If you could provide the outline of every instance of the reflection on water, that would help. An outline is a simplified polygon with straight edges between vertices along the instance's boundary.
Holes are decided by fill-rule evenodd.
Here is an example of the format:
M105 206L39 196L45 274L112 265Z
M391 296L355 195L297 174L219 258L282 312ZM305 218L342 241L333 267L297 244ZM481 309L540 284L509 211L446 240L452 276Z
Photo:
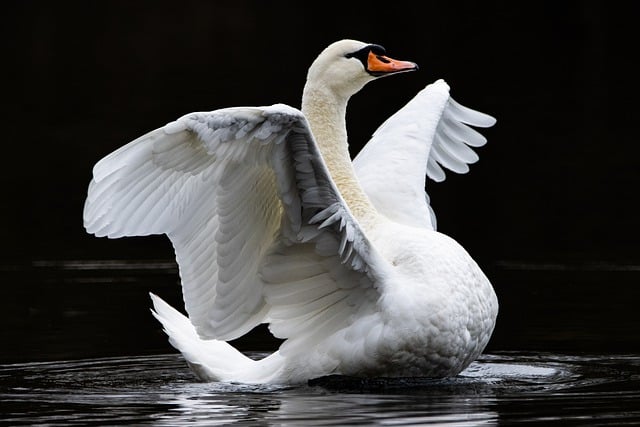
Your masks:
M198 382L177 354L127 358L110 358L64 362L24 363L0 366L0 397L4 422L13 425L51 424L55 425L122 424L151 424L163 426L244 424L257 425L416 425L432 424L454 426L494 425L518 422L571 425L614 425L640 423L640 358L620 355L598 356L570 356L551 354L520 354L505 353L484 356L458 377L445 380L406 379L394 381L351 384L290 387Z

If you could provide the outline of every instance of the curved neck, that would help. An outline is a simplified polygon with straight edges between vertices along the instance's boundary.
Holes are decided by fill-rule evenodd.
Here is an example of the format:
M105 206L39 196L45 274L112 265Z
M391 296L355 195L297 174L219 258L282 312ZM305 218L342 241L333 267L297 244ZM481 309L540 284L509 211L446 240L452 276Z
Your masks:
M355 174L348 147L346 124L346 109L349 98L340 96L325 86L317 86L307 83L303 91L302 104L302 112L305 114L324 160L334 181L350 210L362 227L366 227L376 219L376 211L369 199L362 189Z

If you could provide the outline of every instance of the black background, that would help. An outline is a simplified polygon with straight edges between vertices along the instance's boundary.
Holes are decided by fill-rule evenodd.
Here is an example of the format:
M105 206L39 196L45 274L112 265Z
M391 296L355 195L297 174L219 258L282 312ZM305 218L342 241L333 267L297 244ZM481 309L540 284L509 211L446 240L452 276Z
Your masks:
M180 292L175 269L145 270L145 259L174 260L167 237L155 236L111 240L88 235L82 227L82 209L93 165L104 156L133 139L189 112L244 105L299 104L308 66L325 46L342 37L385 45L390 56L419 63L420 70L371 83L350 100L348 118L350 146L354 155L382 121L411 99L424 86L443 77L456 101L497 117L497 125L484 131L489 144L477 150L481 158L465 176L449 173L446 182L426 184L441 231L457 239L486 270L496 289L502 307L490 349L637 350L640 324L634 310L638 300L639 231L637 211L640 103L638 99L638 7L632 2L474 2L325 2L197 1L152 1L44 2L3 2L2 184L0 226L3 293L0 309L4 325L0 338L6 345L4 361L167 351L166 338L148 311L148 291L158 292L180 309ZM94 260L141 260L137 279L128 268L85 271Z
M579 262L634 262L638 260L637 187L640 182L637 165L640 143L638 139L637 34L638 7L616 2L421 2L390 2L377 7L370 3L332 2L184 1L180 2L6 2L3 26L8 47L5 65L3 195L1 248L3 259L172 257L166 238L97 239L84 233L81 210L94 163L133 138L189 112L243 105L266 105L282 101L298 107L308 65L327 44L341 38L353 38L385 45L390 56L417 62L421 70L372 83L352 99L348 112L350 146L354 155L378 125L424 86L441 77L450 84L453 97L463 104L496 116L497 126L484 132L490 142L478 151L481 160L465 175L448 174L446 182L426 184L442 231L454 237L485 264L503 260Z

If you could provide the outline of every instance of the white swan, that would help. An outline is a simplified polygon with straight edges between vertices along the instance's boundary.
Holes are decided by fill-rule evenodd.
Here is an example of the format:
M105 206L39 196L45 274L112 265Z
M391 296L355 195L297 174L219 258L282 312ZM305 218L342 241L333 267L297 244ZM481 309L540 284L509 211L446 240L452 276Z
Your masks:
M495 324L499 304L491 284L469 254L455 241L437 231L424 189L426 175L439 182L446 177L441 166L462 174L479 158L468 146L481 146L487 140L469 126L488 127L496 122L492 117L461 106L450 97L448 85L441 80L429 85L381 126L352 164L348 151L345 112L349 98L377 77L418 69L414 63L389 59L381 46L343 39L327 47L310 66L302 100L302 111L280 104L264 107L237 107L189 114L122 147L95 164L84 210L84 222L87 232L112 238L166 233L174 245L188 319L153 294L154 313L175 346L202 380L254 383L297 383L329 374L357 376L454 376L470 364L485 348ZM225 342L242 336L260 323L267 323L274 336L286 339L278 351L261 360L253 361Z

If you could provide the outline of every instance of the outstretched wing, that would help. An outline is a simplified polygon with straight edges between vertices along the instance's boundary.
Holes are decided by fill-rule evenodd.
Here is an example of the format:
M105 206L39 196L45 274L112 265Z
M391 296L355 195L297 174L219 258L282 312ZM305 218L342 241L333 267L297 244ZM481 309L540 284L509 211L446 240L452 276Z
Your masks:
M143 136L109 155L95 165L84 209L84 223L87 231L98 236L116 237L166 233L173 244L179 266L186 309L193 324L202 338L233 339L242 335L258 324L269 321L277 337L288 338L329 333L354 310L360 309L371 289L371 277L387 265L376 254L334 185L302 113L290 107L279 104L268 107L243 107L191 114Z
M383 123L374 133L371 139L354 160L354 168L363 188L378 211L393 220L404 224L432 229L436 229L436 219L424 189L426 175L438 183L446 178L444 168L460 174L470 171L468 165L478 161L478 156L471 147L480 147L487 142L486 138L471 127L489 127L495 124L495 119L488 115L462 106L450 97L448 85L441 79L424 88L407 104Z

